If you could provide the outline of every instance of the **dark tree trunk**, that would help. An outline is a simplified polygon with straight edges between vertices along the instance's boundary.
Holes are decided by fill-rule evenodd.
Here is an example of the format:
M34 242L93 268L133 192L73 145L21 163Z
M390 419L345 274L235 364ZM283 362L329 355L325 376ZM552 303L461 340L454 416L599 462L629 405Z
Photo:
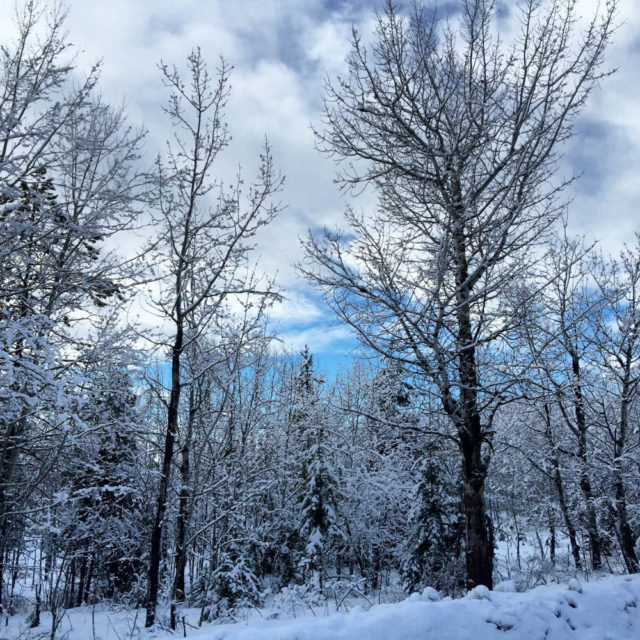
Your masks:
M76 575L76 559L72 558L70 568L68 574L68 578L66 587L67 591L67 596L65 599L65 608L73 608L74 604L75 585Z
M635 539L629 522L626 501L626 491L621 477L617 477L615 484L615 492L616 500L615 511L618 522L618 533L621 550L628 573L638 573L640 569L637 556L635 552Z
M465 549L467 584L468 590L479 585L486 585L490 590L493 586L492 574L493 562L493 546L490 533L490 525L485 506L484 493L484 486L486 475L486 468L481 458L481 446L469 443L466 447L463 442L463 464L464 504L466 532Z
M94 567L95 565L94 560L92 555L88 561L88 568L86 582L84 591L85 593L85 599L88 603L91 593L91 586L93 575Z
M550 461L553 469L553 478L563 519L569 538L571 551L577 571L582 569L582 562L580 554L580 547L577 541L576 529L571 519L566 498L563 481L558 458L556 454L556 447L551 428L551 418L548 404L545 403L544 407L545 413L545 424L546 422L545 434L550 446L552 453Z
M180 360L183 348L183 325L179 319L176 329L176 335L172 352L171 390L162 467L156 507L156 514L152 531L149 565L148 590L146 605L146 617L145 626L150 628L154 624L158 597L159 581L159 573L162 550L162 538L168 495L169 480L178 425L178 412L181 388L180 379ZM177 307L179 315L179 303Z
M471 301L473 284L469 277L465 229L466 212L455 203L452 217L454 221L453 238L456 279L457 360L459 380L459 400L456 404L453 399L445 399L445 410L449 406L448 413L453 417L457 427L462 457L462 472L464 487L464 501L466 539L465 552L468 589L483 584L492 589L493 547L490 532L490 522L486 511L484 493L488 459L483 459L482 448L485 436L478 407L478 393L479 385L474 336L472 325ZM462 202L462 188L456 183L453 189L453 203Z
M631 394L631 367L633 360L631 351L629 346L626 353L626 367L622 387L622 399L620 409L620 421L618 435L615 441L614 475L615 503L615 511L617 523L619 541L626 568L629 573L637 573L640 569L637 556L635 552L635 537L629 522L626 499L626 493L623 476L622 460L625 450L628 429L629 409Z
M185 599L185 574L187 562L186 533L190 514L191 488L190 454L194 420L196 410L193 383L189 393L189 414L186 433L181 451L181 464L180 468L181 482L179 494L179 508L177 517L175 563L175 574L173 588L173 600L171 606L171 629L175 630L177 625L176 610L176 603L182 603Z
M37 628L40 624L41 600L41 584L37 584L35 592L35 607L30 626L30 628Z
M559 502L563 520L569 536L570 546L576 569L581 571L582 567L582 562L580 554L580 547L577 541L577 537L576 530L571 519L565 495L563 482L559 467L558 461L555 457L551 459L554 467L554 481L558 495Z
M578 450L577 454L581 467L579 485L585 501L585 523L590 546L591 563L594 571L600 570L602 563L602 543L594 504L592 487L588 473L587 438L588 428L582 384L582 377L580 359L578 354L573 345L569 342L568 350L572 363L573 385L573 406L575 418L575 425L573 429L578 439Z
M587 533L589 540L592 569L596 571L600 569L602 565L602 546L601 537L598 525L596 512L593 502L593 494L590 479L584 466L579 481L581 490L585 499L586 506L585 515ZM586 464L585 460L582 464Z
M78 588L76 600L76 607L81 607L85 598L85 591L87 571L87 557L86 555L82 557L80 568L80 572Z
M4 614L3 596L4 597L2 586L3 588L4 580L5 558L4 551L0 545L0 615Z
M11 499L8 494L15 477L20 452L24 444L27 427L27 416L22 416L17 420L13 421L4 435L0 455L0 534L2 538L0 543L7 553L10 549L6 544L6 537L11 535Z
M181 481L179 496L179 508L177 520L175 565L175 577L173 591L173 597L178 602L184 602L185 596L185 573L187 561L186 536L188 523L190 515L191 486L190 460L192 435L196 408L193 388L192 384L189 396L189 415L186 433L181 451L182 456L180 469Z

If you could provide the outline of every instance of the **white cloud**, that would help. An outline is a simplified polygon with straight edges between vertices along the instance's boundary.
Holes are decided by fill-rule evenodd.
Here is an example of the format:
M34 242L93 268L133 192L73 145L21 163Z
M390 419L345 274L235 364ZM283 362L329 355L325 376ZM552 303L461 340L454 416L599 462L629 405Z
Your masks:
M353 335L345 326L330 326L324 325L281 333L279 337L282 342L280 344L283 350L296 352L303 350L307 345L313 353L321 353L331 351L339 351L343 353L348 353L354 346Z
M301 258L298 238L310 227L340 225L344 203L333 182L335 163L315 152L310 123L320 124L322 83L326 75L345 74L344 59L349 50L351 23L355 21L366 42L373 30L372 2L309 2L305 0L207 0L159 0L135 2L131 0L70 0L69 28L71 40L80 46L79 68L87 69L98 58L104 59L101 88L107 100L118 103L125 96L132 123L145 123L150 130L149 153L152 158L172 132L161 110L167 96L155 66L160 59L181 65L190 49L199 44L213 67L221 52L235 68L231 78L232 90L228 113L233 142L217 168L221 176L231 177L240 163L248 181L257 168L257 157L266 134L271 141L277 165L287 178L280 200L288 206L277 221L260 235L258 250L265 272L278 273L280 282L295 293L275 314L292 317L298 313L301 322L314 322L320 309L297 279L291 264ZM569 163L587 163L585 177L572 188L571 228L605 240L606 247L616 248L637 225L637 203L640 199L640 181L637 176L640 129L637 106L640 102L640 15L636 0L622 0L620 18L624 23L616 33L608 60L620 71L595 91L580 123L587 128L590 122L600 125L589 138L577 138L567 147ZM321 327L288 334L287 340L298 347L314 340L325 347L345 337L345 330ZM14 0L0 0L0 37L6 42ZM598 0L578 0L579 11L586 15L594 10ZM371 207L372 198L370 193L355 206ZM586 143L595 147L590 154L583 151Z
M304 324L316 321L323 317L325 311L314 301L309 296L294 290L286 293L286 298L281 302L274 305L269 314L271 319L283 326L294 324Z

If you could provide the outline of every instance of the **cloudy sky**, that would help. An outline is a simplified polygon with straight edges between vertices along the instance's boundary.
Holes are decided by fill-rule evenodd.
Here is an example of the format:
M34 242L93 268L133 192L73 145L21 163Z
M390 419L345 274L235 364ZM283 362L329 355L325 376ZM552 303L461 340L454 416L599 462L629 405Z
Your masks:
M114 103L125 99L131 122L144 124L149 131L150 156L160 149L169 132L161 107L167 96L156 67L159 60L180 65L192 48L198 44L211 65L215 65L221 53L234 68L228 113L233 142L218 170L225 176L241 165L247 177L255 170L257 154L266 134L272 145L277 165L287 177L281 200L288 206L262 239L258 251L264 270L276 272L289 300L276 311L281 333L291 348L298 349L306 343L330 366L354 345L345 328L330 326L331 315L304 282L298 281L291 265L301 257L297 238L309 228L339 224L346 201L333 184L334 163L316 152L310 125L319 122L323 78L343 73L352 24L365 34L372 30L374 0L67 0L70 40L80 48L79 67L87 67L98 58L103 60L101 88L105 97ZM640 1L621 0L618 30L609 57L610 65L620 70L594 93L577 126L577 134L566 149L566 172L583 174L572 188L571 229L601 243L606 251L616 251L640 226ZM15 0L0 0L0 39L6 41ZM586 15L594 10L598 0L578 0L579 11ZM455 2L440 0L441 7L455 6ZM515 0L504 0L503 5L508 9Z

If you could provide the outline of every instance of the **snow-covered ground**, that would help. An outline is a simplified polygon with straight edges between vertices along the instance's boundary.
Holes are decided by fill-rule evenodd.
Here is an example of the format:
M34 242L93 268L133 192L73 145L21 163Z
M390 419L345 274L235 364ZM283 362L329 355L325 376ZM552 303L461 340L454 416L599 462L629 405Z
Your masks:
M187 625L187 638L198 640L499 640L639 640L640 634L640 575L604 577L592 582L544 585L523 593L515 593L511 584L503 583L492 592L480 587L461 599L439 599L433 590L426 589L423 595L414 594L400 603L375 605L368 612L356 606L348 613L290 619L272 619L255 616L242 623L204 626L198 629ZM183 637L182 629L173 634L159 629L149 632L141 628L144 618L141 612L110 610L104 607L84 608L67 611L56 636L68 640L88 640L163 639ZM0 638L48 638L50 618L44 615L39 629L26 629L25 616L13 616L6 627L0 629ZM190 618L194 621L198 613L192 609Z

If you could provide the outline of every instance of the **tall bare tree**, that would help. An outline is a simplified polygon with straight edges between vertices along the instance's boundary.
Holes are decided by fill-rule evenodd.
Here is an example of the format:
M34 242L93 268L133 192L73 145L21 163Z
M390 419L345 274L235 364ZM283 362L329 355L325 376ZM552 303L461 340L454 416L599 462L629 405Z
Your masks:
M629 573L637 573L640 567L635 547L637 536L637 525L629 514L628 495L628 486L636 483L628 481L630 464L637 452L638 443L630 437L631 426L637 413L640 381L640 234L636 233L635 244L624 247L617 260L606 261L601 258L596 261L595 278L598 285L598 292L605 302L604 312L598 316L595 330L590 337L594 343L603 378L609 380L608 394L603 394L598 413L607 440L611 446L606 448L613 453L611 462L613 491L612 510L616 533L625 565Z
M567 181L552 181L558 167L559 147L572 133L572 124L596 82L607 75L600 65L612 32L616 1L607 2L579 34L575 0L523 0L513 10L520 29L510 44L494 35L499 27L493 0L460 0L456 24L441 21L437 13L415 4L407 17L390 2L378 17L374 40L368 48L354 30L347 76L326 85L324 127L317 131L320 149L342 161L338 179L345 188L359 189L373 184L379 197L376 211L369 216L347 211L348 232L310 236L305 243L307 259L300 270L323 290L327 300L340 318L354 328L362 342L387 358L400 362L434 390L450 423L461 454L466 524L466 565L468 586L492 585L492 539L485 509L484 486L491 453L492 423L499 408L517 393L519 354L510 346L509 335L520 320L515 284L533 271L547 232L563 209L557 195Z
M242 295L255 294L264 299L276 295L268 282L263 289L248 267L249 240L278 213L278 206L271 197L280 189L282 178L275 172L269 147L265 145L257 178L243 194L240 177L234 186L226 188L211 178L214 161L227 146L229 138L224 118L224 109L228 95L228 68L222 60L216 75L209 74L200 49L195 49L188 57L188 79L184 81L176 69L161 64L163 78L171 93L166 111L174 127L175 139L169 144L167 161L158 161L158 235L149 254L159 278L160 290L154 301L154 306L170 328L170 337L164 344L170 353L171 369L168 387L167 419L154 525L151 538L148 592L146 606L146 627L154 625L158 594L161 551L174 449L179 430L180 397L184 386L191 382L184 375L183 357L184 351L226 313L226 304Z

